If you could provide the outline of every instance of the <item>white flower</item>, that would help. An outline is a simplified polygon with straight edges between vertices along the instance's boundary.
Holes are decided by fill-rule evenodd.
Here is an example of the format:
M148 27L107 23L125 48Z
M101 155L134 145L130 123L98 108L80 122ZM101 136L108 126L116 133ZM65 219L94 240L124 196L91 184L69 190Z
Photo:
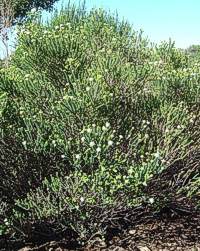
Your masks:
M93 78L89 78L89 81L93 81Z
M74 97L70 95L70 96L67 97L70 99L74 99Z
M107 121L105 126L108 127L106 128L110 127L110 123L108 122Z
M82 202L84 202L84 198L82 197L80 197L80 202L84 203Z
M31 11L31 13L35 13L37 11L36 8L32 8Z
M166 162L165 158L164 160L163 158L161 161L162 164L165 164Z
M25 78L29 78L30 76L30 74L26 74L25 77Z
M59 29L60 27L59 26L55 26L55 29Z
M90 87L86 87L86 91L90 91Z
M54 140L52 140L52 144L55 145L56 143L56 141Z
M118 138L123 139L123 136L121 135L118 136L120 137Z
M63 155L62 153L61 158L64 159L65 157L64 153Z
M25 141L24 141L21 143L25 146L27 142Z
M85 141L85 137L81 137L81 141L84 142Z
M96 126L96 124L92 124L92 127L95 128Z
M161 157L160 156L159 152L158 152L153 155L157 158Z
M154 202L154 198L149 198L149 201L152 205Z
M90 129L89 127L87 130L88 133L91 133L92 131L91 127Z
M193 123L195 121L192 119L190 119L190 123Z
M48 31L46 30L45 29L44 34L48 34Z
M169 129L167 127L165 131L167 134L169 131Z
M102 128L103 131L106 131L107 129L104 125Z
M77 160L80 159L80 154L76 154L76 156L75 156Z
M181 129L181 126L179 125L178 124L177 129Z
M108 94L112 97L113 97L113 93Z
M108 142L108 146L112 146L113 145L113 141L109 140Z
M93 147L95 144L95 142L91 141L89 145L91 147Z
M4 219L4 224L7 226L9 226L9 223L7 218Z
M146 120L142 120L142 123L145 124L146 122Z
M98 154L100 151L101 153L101 148L99 147L98 146L96 150Z

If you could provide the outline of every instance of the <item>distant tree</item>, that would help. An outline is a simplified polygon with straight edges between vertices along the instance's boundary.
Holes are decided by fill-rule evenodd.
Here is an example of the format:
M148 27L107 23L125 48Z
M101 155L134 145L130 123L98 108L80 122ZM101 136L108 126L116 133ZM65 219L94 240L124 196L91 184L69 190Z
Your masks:
M190 56L197 59L200 59L200 45L191 45L190 47L186 49L186 53Z
M53 5L57 0L0 0L0 5L4 5L5 7L5 2L9 2L9 3L12 7L14 15L14 17L12 21L12 24L14 24L20 20L24 19L26 17L27 13L33 9L39 10L37 9L47 10L51 10L53 6Z
M53 5L57 0L0 0L0 32L1 40L5 48L6 54L6 58L5 63L9 62L8 61L9 55L9 32L12 26L13 26L18 23L23 21L26 17L28 12L29 12L34 9L37 11L38 9L47 10L51 10Z
M0 70L2 68L4 64L2 59L0 59Z
M9 45L8 43L9 39L8 37L9 31L13 23L14 19L14 9L11 0L0 0L0 33L1 41L3 44L5 48L6 54L6 58L5 63L7 64L9 56Z

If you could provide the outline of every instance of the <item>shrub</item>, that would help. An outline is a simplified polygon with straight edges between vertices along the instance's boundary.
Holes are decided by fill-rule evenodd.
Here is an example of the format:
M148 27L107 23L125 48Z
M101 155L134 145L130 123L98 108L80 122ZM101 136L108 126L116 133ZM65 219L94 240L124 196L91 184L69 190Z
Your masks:
M27 224L31 224L33 231L35 223L53 222L58 229L70 228L82 239L86 240L98 229L103 235L108 219L104 212L110 212L119 207L133 207L144 202L149 202L149 198L144 196L143 189L152 177L178 161L184 159L193 151L198 151L200 118L199 99L199 65L190 63L187 55L175 48L173 43L163 43L159 46L151 46L148 40L140 33L133 31L129 24L100 9L88 12L82 7L69 6L47 23L42 22L39 14L30 18L18 31L18 44L9 68L0 70L0 86L1 100L0 104L1 142L0 146L1 154L1 194L4 202L8 202L8 210L4 217L17 232L30 234L30 227L27 231ZM95 207L96 201L99 207Z

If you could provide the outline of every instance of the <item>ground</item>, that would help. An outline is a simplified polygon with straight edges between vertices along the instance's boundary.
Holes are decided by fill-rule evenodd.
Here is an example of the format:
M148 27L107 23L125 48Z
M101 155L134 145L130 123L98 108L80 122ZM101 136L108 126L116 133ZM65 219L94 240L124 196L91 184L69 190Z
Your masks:
M139 223L131 226L117 234L110 233L107 240L103 241L97 237L93 239L84 247L75 246L73 242L69 243L64 240L47 242L41 245L35 245L26 243L23 248L18 248L13 245L3 250L37 251L66 251L70 250L93 251L108 251L112 250L117 251L126 251L124 250L133 251L165 251L169 250L200 251L200 214L196 213L182 215L172 210L168 212L166 211L159 215L146 217L146 219Z

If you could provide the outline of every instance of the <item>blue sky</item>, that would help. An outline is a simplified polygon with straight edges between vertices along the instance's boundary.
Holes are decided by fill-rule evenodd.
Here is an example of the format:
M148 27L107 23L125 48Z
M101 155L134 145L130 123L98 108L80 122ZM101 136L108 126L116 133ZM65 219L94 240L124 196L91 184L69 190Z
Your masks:
M116 9L120 17L123 17L129 21L133 26L136 30L142 29L146 35L150 38L152 42L159 42L170 38L176 42L176 46L182 48L186 48L192 44L200 44L200 0L86 0L86 4L88 8L94 7L102 7L109 10L113 11L113 13ZM68 0L60 0L57 6L60 6L62 2L67 4ZM79 0L71 0L71 2L79 3Z
M176 46L180 48L186 48L193 44L200 44L200 0L86 0L86 5L88 10L93 7L101 7L110 11L113 12L117 11L120 17L125 19L129 21L132 25L134 29L138 30L142 29L145 35L153 42L159 43L160 41L167 40L171 39L176 42ZM68 2L68 0L61 0L54 6L59 9L62 5L66 5ZM78 4L82 0L72 0L70 1ZM1 44L0 45L0 55L1 57L3 52Z

